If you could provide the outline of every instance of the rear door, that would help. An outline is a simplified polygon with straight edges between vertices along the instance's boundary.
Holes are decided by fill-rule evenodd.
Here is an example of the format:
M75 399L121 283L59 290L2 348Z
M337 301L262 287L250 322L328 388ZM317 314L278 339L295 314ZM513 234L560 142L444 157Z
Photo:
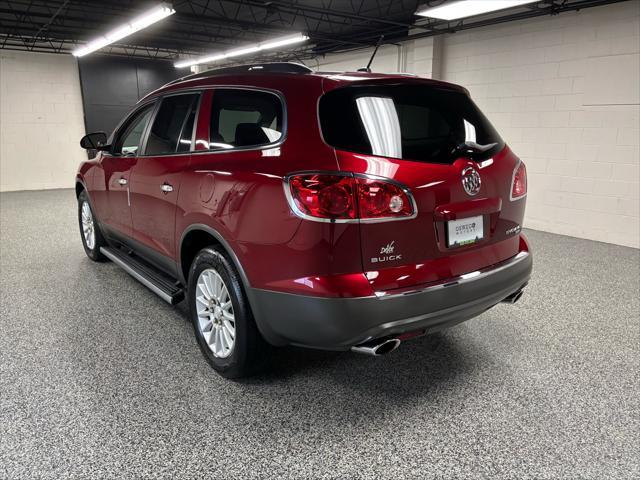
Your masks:
M519 161L511 152L488 121L463 90L415 84L375 85L340 88L326 94L319 105L324 139L337 150L338 161L341 169L396 180L409 188L416 202L418 212L415 219L376 223L361 223L362 253L363 267L376 291L406 287L438 281L477 270L509 258L518 252L518 234L524 211L524 201L510 201L510 191L513 172Z
M116 132L113 139L113 146L110 152L104 152L100 160L102 179L99 172L94 179L95 190L92 194L97 216L102 223L124 235L131 236L132 220L130 206L130 194L129 187L131 170L137 162L143 137L154 108L155 102L143 106L130 115Z
M154 262L172 272L175 267L175 227L176 205L183 172L189 165L194 137L194 125L200 96L199 92L186 92L165 96L160 102L147 134L143 153L132 170L130 186L133 238L143 247L139 253L147 256Z

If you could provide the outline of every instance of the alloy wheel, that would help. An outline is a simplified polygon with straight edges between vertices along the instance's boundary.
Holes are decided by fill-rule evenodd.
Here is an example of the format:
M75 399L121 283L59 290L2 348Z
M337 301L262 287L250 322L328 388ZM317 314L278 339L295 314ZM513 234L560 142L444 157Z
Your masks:
M235 344L236 326L232 301L227 287L222 278L216 270L210 268L202 271L199 276L196 285L196 308L198 319L198 327L207 345L216 358L225 358L231 355Z
M89 250L93 250L95 246L95 229L94 222L90 206L85 200L82 205L81 214L81 218L82 228L86 246Z

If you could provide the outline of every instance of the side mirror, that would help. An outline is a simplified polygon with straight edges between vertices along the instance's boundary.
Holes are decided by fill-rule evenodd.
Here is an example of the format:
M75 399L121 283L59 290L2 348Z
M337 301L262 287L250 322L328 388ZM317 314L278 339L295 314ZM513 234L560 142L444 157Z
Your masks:
M81 140L80 145L81 147L88 150L107 150L111 147L107 143L107 137L106 133L102 132L96 132L85 135Z

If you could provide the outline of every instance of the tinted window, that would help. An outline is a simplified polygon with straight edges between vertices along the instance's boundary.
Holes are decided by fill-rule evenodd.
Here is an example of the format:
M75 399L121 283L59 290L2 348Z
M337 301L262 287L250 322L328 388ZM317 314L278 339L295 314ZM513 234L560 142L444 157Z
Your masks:
M417 85L396 85L392 86L361 86L338 89L324 95L320 102L320 120L324 138L330 145L343 150L388 157L440 163L450 163L460 156L460 151L464 150L475 158L488 157L498 152L505 145L496 131L468 96L462 92Z
M137 154L143 134L153 110L154 105L152 104L135 113L127 124L116 142L114 153L118 154L131 155Z
M190 149L194 122L191 113L194 111L198 94L184 94L171 96L164 98L153 123L147 142L145 153L148 155L158 155L175 153L179 151L189 151Z
M283 136L283 115L281 101L276 95L264 92L232 89L215 89L213 99L210 138L210 149L226 149L238 147L260 146L277 142Z
M198 99L195 99L193 103L189 114L183 128L178 144L177 151L180 152L184 152L191 151L192 147L192 141L193 137L195 120L197 111Z

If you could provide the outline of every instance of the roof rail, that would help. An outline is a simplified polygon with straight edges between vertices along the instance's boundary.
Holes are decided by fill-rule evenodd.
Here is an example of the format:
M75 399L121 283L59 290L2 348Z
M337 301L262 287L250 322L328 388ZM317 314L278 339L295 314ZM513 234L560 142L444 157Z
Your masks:
M218 75L257 73L293 73L304 74L313 72L314 71L302 64L291 62L272 62L270 63L263 63L247 64L213 69L179 78L169 83L169 85L187 80L212 77Z

